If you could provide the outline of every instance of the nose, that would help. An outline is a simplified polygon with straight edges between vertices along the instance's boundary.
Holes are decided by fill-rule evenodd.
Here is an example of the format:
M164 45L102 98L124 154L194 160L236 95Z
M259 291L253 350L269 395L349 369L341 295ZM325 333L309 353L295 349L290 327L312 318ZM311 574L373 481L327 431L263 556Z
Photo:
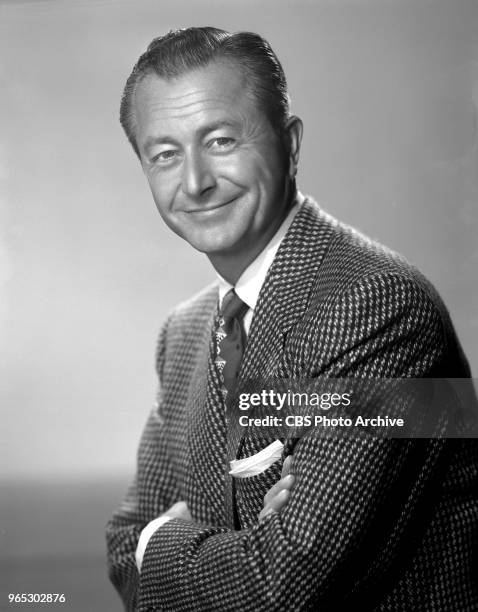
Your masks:
M214 187L216 182L213 172L207 161L200 154L194 153L185 158L183 166L182 189L185 194L192 198L197 198L202 196Z

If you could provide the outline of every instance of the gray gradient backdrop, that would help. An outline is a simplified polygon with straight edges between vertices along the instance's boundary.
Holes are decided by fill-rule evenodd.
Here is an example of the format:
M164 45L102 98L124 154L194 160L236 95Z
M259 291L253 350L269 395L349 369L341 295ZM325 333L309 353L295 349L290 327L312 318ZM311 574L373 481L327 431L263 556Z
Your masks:
M169 308L214 278L207 260L169 232L156 212L140 167L121 132L117 117L121 90L133 64L151 38L171 28L192 25L214 25L232 30L247 29L263 33L277 52L288 76L293 111L304 119L305 131L299 181L302 190L315 196L328 211L401 252L433 281L448 305L476 377L478 373L478 150L476 112L478 97L478 15L476 2L322 1L312 0L196 1L0 1L0 404L1 408L0 479L2 483L0 539L3 568L0 593L0 610L7 609L6 592L66 592L68 610L120 610L119 603L106 581L103 557L103 526L133 470L137 442L156 389L153 361L156 333Z

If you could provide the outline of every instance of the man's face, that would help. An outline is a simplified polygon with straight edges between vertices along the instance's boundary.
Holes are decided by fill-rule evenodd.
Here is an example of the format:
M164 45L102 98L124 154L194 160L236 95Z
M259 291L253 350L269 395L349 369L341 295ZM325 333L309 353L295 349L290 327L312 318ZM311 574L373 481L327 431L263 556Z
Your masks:
M136 123L136 137L143 167L149 182L156 205L163 219L171 229L200 251L212 256L240 257L245 251L261 251L281 222L286 210L285 192L287 165L279 139L247 88L245 77L233 62L216 62L172 80L164 80L149 74L138 86L135 99Z

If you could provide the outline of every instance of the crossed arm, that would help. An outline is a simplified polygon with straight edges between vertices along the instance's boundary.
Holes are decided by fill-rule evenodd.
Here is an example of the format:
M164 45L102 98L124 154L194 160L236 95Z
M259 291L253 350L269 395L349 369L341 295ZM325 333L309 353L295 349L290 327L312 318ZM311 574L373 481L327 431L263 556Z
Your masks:
M264 505L258 517L259 520L274 512L280 512L288 502L294 482L294 477L291 471L292 461L292 455L289 455L283 463L280 480L271 487L264 497ZM142 563L147 544L154 532L169 520L173 518L182 519L188 521L194 521L186 502L181 500L175 503L165 512L146 526L141 533L136 553L136 562L140 572Z
M264 505L258 517L259 520L274 512L280 512L288 502L294 482L294 477L292 471L292 455L289 455L284 461L281 473L281 479L275 484L271 488L264 497ZM171 506L162 516L187 520L191 521L193 520L185 501L178 501Z

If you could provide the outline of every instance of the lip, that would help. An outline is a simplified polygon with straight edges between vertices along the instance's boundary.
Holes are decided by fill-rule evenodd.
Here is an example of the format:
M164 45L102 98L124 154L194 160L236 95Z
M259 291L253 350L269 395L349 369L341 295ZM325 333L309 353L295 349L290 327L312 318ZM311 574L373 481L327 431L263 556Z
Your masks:
M190 214L206 214L218 210L227 206L232 203L236 200L238 196L235 197L223 203L211 205L205 207L201 207L189 209L184 209L183 212Z

